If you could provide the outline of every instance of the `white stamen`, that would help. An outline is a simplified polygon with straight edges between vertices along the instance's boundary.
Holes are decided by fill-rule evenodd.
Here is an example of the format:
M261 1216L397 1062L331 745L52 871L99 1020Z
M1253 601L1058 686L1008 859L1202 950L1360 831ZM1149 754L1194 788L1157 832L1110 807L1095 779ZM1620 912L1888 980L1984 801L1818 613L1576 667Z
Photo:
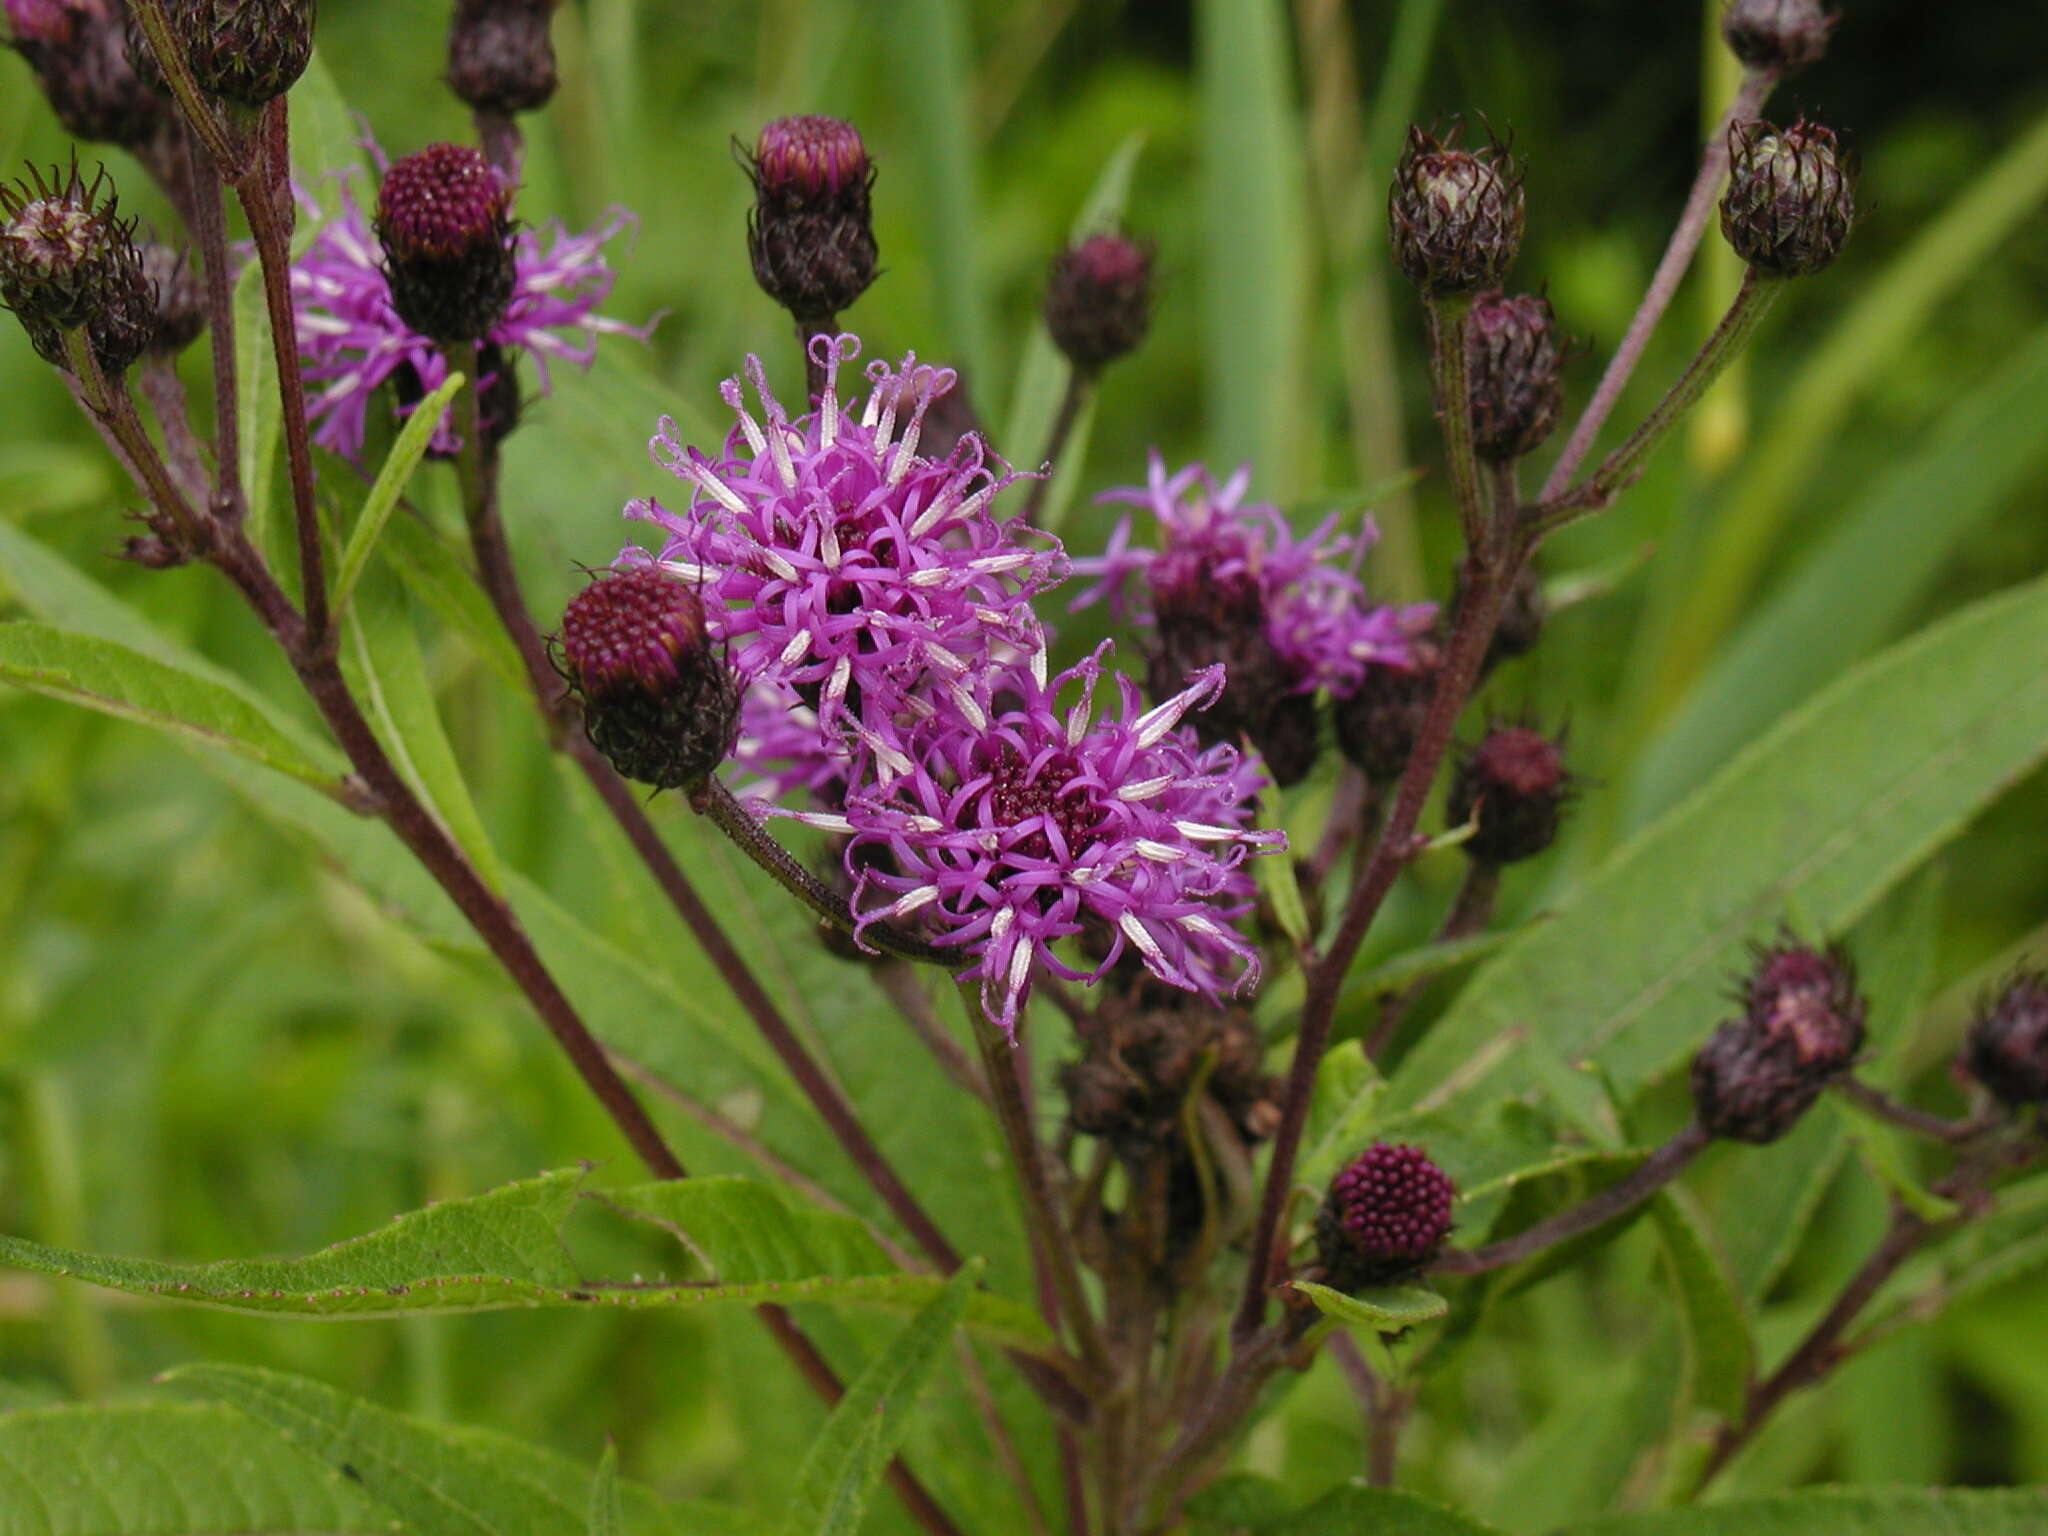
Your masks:
M812 643L812 637L808 628L797 632L786 644L779 658L779 664L786 667L796 665L808 652Z
M1120 786L1116 792L1119 799L1129 802L1143 801L1161 793L1174 784L1174 775L1169 774Z
M1133 913L1126 912L1118 918L1118 926L1148 960L1162 966L1166 964L1164 954L1157 942Z

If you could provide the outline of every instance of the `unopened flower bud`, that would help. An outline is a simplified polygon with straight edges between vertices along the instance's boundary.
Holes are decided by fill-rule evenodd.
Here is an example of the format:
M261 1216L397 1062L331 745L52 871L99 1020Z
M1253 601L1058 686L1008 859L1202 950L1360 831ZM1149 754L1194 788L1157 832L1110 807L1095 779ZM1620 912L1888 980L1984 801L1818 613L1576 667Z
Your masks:
M1053 341L1076 367L1091 373L1135 349L1143 341L1149 325L1152 254L1146 246L1116 233L1101 233L1064 250L1053 262L1044 303L1045 321Z
M169 118L171 105L161 92L143 79L131 65L124 17L119 0L0 0L11 28L13 47L24 57L63 128L76 139L134 146L148 141Z
M314 44L316 0L167 0L164 7L170 31L201 92L252 109L286 94L308 67ZM161 66L139 22L131 18L128 25L130 51L139 73L154 84L163 80Z
M134 239L134 223L119 217L117 197L103 169L88 185L74 163L67 173L53 167L48 178L33 170L29 181L0 188L0 304L16 313L38 354L52 364L67 368L66 335L83 327L102 370L110 376L124 372L148 346L156 328L156 289L144 270Z
M1781 76L1801 69L1822 57L1836 19L1819 0L1728 0L1721 23L1723 37L1738 60L1753 69L1767 70Z
M557 68L549 26L557 0L457 0L450 36L446 80L456 95L474 110L505 115L535 110L545 105L557 87Z
M1721 1024L1695 1057L1691 1075L1695 1112L1703 1128L1715 1137L1757 1144L1772 1142L1787 1133L1829 1084L1849 1068L1863 1043L1866 1009L1848 959L1837 950L1790 945L1760 951L1743 991L1744 1013Z
M754 153L745 162L757 196L749 221L749 246L756 280L764 291L802 324L817 325L851 306L873 281L878 253L872 226L871 197L874 169L858 132L847 122L816 114L775 119L762 128Z
M583 703L588 738L624 777L666 789L689 788L701 783L732 751L737 727L738 693L732 673L708 637L702 603L690 585L650 565L599 576L573 598L564 612L557 650L561 668Z
M1476 831L1462 846L1467 855L1480 863L1504 865L1532 858L1550 846L1558 829L1563 807L1573 787L1558 743L1531 728L1512 726L1494 728L1459 764L1450 789L1448 812L1452 826L1461 826L1476 820Z
M482 340L502 315L516 280L510 211L512 188L477 149L437 143L393 163L385 173L378 195L377 230L383 244L393 305L402 321L417 333L444 344Z
M2001 1102L2013 1106L2048 1103L2048 972L2023 972L2008 982L1996 997L1980 1007L1969 1031L1963 1059L1967 1070Z
M1334 1178L1316 1221L1316 1241L1327 1284L1338 1290L1352 1292L1413 1278L1438 1256L1451 1230L1455 1187L1449 1177L1417 1146L1380 1142L1368 1147Z
M1426 294L1460 294L1497 284L1511 266L1521 246L1525 216L1521 166L1498 141L1471 151L1458 147L1456 127L1441 140L1418 127L1411 127L1406 147L1397 165L1389 199L1390 234L1395 260L1404 274Z
M148 350L154 355L173 356L203 335L207 322L206 296L203 279L186 252L157 241L146 242L140 249L142 268L155 294L155 321Z
M1468 381L1476 452L1489 462L1509 463L1536 449L1555 429L1562 409L1564 353L1556 338L1552 306L1538 295L1506 295L1492 290L1476 296L1467 319Z
M1854 220L1854 173L1831 130L1803 119L1782 131L1759 119L1730 128L1731 181L1721 203L1721 227L1732 248L1755 270L1775 276L1794 277L1821 271L1838 256Z
M1333 721L1339 749L1374 785L1387 786L1399 780L1405 770L1433 692L1441 658L1436 644L1424 639L1410 647L1414 665L1406 669L1384 664L1368 664L1355 691L1335 701Z

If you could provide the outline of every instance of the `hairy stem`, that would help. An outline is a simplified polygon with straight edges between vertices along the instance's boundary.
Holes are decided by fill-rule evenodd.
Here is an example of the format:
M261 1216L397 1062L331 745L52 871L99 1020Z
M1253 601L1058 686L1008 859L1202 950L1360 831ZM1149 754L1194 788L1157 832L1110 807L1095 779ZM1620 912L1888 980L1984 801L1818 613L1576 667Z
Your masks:
M1644 461L1745 347L1789 280L1749 269L1727 313L1675 384L1632 435L1609 455L1586 480L1555 499L1538 503L1536 526L1545 532L1605 507L1639 475Z
M1485 493L1479 471L1475 447L1467 343L1467 323L1473 299L1467 294L1429 296L1426 300L1435 395L1452 489L1467 550L1484 550L1489 540Z
M1539 498L1547 502L1559 498L1592 446L1636 368L1659 321L1675 295L1704 236L1729 159L1728 134L1733 125L1755 117L1777 81L1773 72L1751 70L1745 73L1734 100L1718 122L1704 146L1700 168L1683 211L1638 308L1589 401L1543 484Z
M1068 442L1087 402L1095 377L1095 371L1070 364L1060 403L1040 458L1041 475L1031 483L1021 515L1021 522L1026 526L1037 526L1041 509L1055 477Z
M1863 1109L1916 1134L1950 1143L1968 1142L1996 1125L1996 1118L1978 1116L1956 1121L1897 1101L1882 1091L1846 1075L1833 1084L1834 1090Z
M1651 1155L1631 1173L1578 1204L1501 1241L1473 1249L1448 1251L1431 1266L1434 1273L1475 1274L1517 1263L1563 1241L1592 1230L1634 1208L1676 1177L1712 1140L1699 1122L1691 1122Z
M225 522L239 522L247 513L246 495L241 479L238 371L232 277L223 203L222 171L203 146L195 146L192 154L194 226L205 285L214 382L215 497L212 511Z
M1413 855L1416 825L1499 618L1505 593L1512 588L1529 545L1517 538L1497 567L1476 547L1467 556L1465 594L1427 712L1374 849L1353 888L1335 933L1320 957L1306 967L1306 990L1280 1125L1273 1142L1251 1249L1252 1258L1231 1330L1241 1349L1257 1330L1271 1281L1277 1238L1304 1129L1317 1066L1327 1046L1345 974L1397 876Z

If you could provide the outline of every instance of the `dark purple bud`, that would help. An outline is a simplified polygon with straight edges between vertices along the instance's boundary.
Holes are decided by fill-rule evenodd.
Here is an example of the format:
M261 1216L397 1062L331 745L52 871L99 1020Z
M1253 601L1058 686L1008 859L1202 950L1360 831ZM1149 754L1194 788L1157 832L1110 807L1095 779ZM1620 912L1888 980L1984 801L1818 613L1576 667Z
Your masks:
M1377 663L1368 665L1356 690L1336 700L1332 715L1339 750L1375 785L1388 786L1401 779L1432 696L1441 657L1435 642L1421 639L1410 648L1415 664L1407 669Z
M567 604L556 646L559 666L583 703L588 738L624 777L669 790L699 785L731 752L737 727L738 692L731 670L708 638L702 604L690 585L652 566L599 575Z
M549 28L557 0L457 0L450 36L446 80L455 94L475 111L507 115L539 109L549 101L557 87L557 66Z
M1316 1241L1327 1284L1350 1293L1415 1277L1437 1257L1450 1233L1456 1189L1449 1177L1417 1146L1379 1142L1367 1148L1334 1178L1317 1218Z
M1775 276L1794 277L1821 271L1839 255L1853 224L1855 175L1831 130L1803 119L1782 131L1761 119L1736 125L1730 131L1731 174L1721 205L1721 228L1734 250L1756 270Z
M143 270L156 295L156 312L149 352L162 356L173 356L203 335L207 324L206 292L202 277L186 251L153 241L144 243L139 251Z
M1266 603L1257 577L1247 570L1220 576L1202 552L1168 551L1153 563L1149 586L1158 637L1147 664L1147 689L1156 702L1185 689L1190 674L1219 663L1226 669L1223 691L1208 708L1191 713L1185 720L1205 746L1251 739L1275 782L1284 788L1306 777L1320 751L1320 735L1313 693L1298 691L1298 669L1281 656L1268 636Z
M878 253L872 226L871 197L874 169L858 132L849 123L816 114L775 119L762 128L754 153L744 161L757 195L749 221L749 247L756 279L763 290L802 324L819 325L852 305L873 281Z
M1781 75L1790 74L1818 60L1824 53L1836 19L1819 0L1728 0L1722 19L1722 35L1733 53L1747 66Z
M1143 341L1149 325L1152 254L1148 247L1116 233L1096 234L1061 252L1052 265L1044 303L1044 318L1053 341L1076 367L1091 373L1134 350Z
M201 92L244 107L257 108L288 92L309 65L314 43L316 0L165 0L166 22ZM140 74L154 84L163 81L162 71L140 23L131 19L128 30L131 53Z
M1476 296L1467 319L1468 391L1471 399L1476 450L1483 459L1498 463L1512 462L1537 448L1555 429L1562 409L1564 354L1556 335L1552 310L1547 300L1535 295L1505 295L1496 290Z
M84 182L75 163L66 171L52 167L48 177L32 169L29 180L0 188L0 304L16 313L38 354L52 364L67 368L66 335L84 327L101 369L111 377L125 371L147 348L156 328L156 288L144 270L134 237L134 222L119 218L117 196L103 168L90 184Z
M131 67L124 12L119 0L0 0L11 28L13 47L24 57L64 129L76 139L132 146L148 141L169 118L170 102Z
M1389 199L1390 234L1394 256L1402 272L1426 294L1458 294L1496 285L1512 265L1522 241L1525 215L1521 166L1497 140L1472 151L1458 147L1456 126L1441 139L1413 125L1396 169Z
M1853 968L1842 952L1789 944L1759 951L1742 993L1744 1014L1721 1024L1695 1058L1691 1078L1695 1110L1702 1126L1714 1137L1757 1144L1772 1142L1790 1130L1828 1084L1848 1069L1862 1045L1867 1007L1857 988Z
M1559 743L1537 731L1519 726L1495 727L1459 763L1449 795L1448 814L1451 825L1460 827L1476 819L1477 831L1462 845L1466 855L1481 863L1504 865L1532 858L1550 846L1558 830L1563 806L1572 792L1572 778L1566 768Z
M394 309L407 326L432 340L445 344L483 340L502 315L516 279L510 212L512 188L477 149L445 143L431 145L390 165L378 190L377 229L383 244Z
M1966 1069L2000 1101L2011 1106L2048 1103L2048 973L2036 971L2017 974L1994 999L1981 1006L1971 1026L1963 1057Z

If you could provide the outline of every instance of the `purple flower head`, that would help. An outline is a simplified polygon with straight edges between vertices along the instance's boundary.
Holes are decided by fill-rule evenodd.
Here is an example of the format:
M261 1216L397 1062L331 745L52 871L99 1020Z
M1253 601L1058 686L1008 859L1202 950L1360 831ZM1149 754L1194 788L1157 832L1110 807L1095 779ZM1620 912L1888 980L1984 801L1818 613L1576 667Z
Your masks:
M394 308L379 240L345 176L339 179L336 210L292 266L291 277L300 347L317 443L353 461L363 450L370 401L379 387L396 376L407 391L429 392L444 382L447 368L435 343L404 325ZM535 359L545 393L550 361L565 360L585 367L594 361L597 337L614 332L644 337L649 330L595 313L611 291L616 276L601 254L606 243L633 223L631 215L616 210L600 226L574 234L556 221L514 235L515 278L511 297L486 339L500 349L524 351ZM446 419L436 434L434 450L447 453L458 445ZM322 218L319 206L302 193L301 202L310 217Z
M861 761L842 814L783 812L845 837L857 923L919 921L938 945L959 948L968 962L959 979L978 978L988 1015L1010 1031L1036 964L1072 979L1097 980L1131 950L1166 983L1214 998L1256 983L1259 968L1254 946L1229 925L1253 906L1246 856L1285 847L1284 834L1247 827L1259 778L1229 745L1201 749L1181 726L1183 717L1213 700L1223 684L1219 668L1147 711L1133 682L1118 675L1116 704L1096 718L1105 646L1049 682L1042 650L1023 664L987 667L968 688L930 702L914 723L888 731L863 728ZM1092 929L1107 938L1107 954L1093 971L1076 971L1055 956L1053 945Z
M1121 518L1102 557L1074 561L1075 572L1100 578L1072 604L1075 608L1106 597L1118 613L1137 612L1156 625L1167 611L1189 609L1257 624L1286 673L1283 686L1300 694L1324 688L1341 697L1356 689L1368 665L1410 666L1409 642L1434 619L1435 605L1372 606L1352 568L1378 535L1369 520L1358 535L1337 535L1335 512L1300 539L1272 504L1245 501L1250 471L1242 467L1220 486L1199 463L1169 475L1156 451L1150 458L1147 485L1113 490L1098 499L1148 509L1158 522L1162 543L1158 550L1132 546L1132 517ZM1135 602L1126 594L1126 582L1143 577L1143 595Z
M746 374L760 400L760 419L747 407L738 378L721 390L738 421L715 459L680 443L666 419L652 445L654 456L691 489L689 502L676 511L650 498L627 509L668 533L658 558L669 571L703 586L714 629L744 677L792 690L811 704L826 732L873 721L885 726L918 695L963 697L974 668L1006 647L1036 649L1040 634L1029 598L1066 572L1058 542L1035 534L1030 545L988 511L991 500L1013 477L976 434L965 434L943 460L921 456L917 446L931 402L954 384L954 373L905 358L900 368L870 365L871 389L858 415L838 397L838 369L858 352L855 337L817 337L811 343L826 372L819 409L792 422L769 390L758 358L749 358Z

